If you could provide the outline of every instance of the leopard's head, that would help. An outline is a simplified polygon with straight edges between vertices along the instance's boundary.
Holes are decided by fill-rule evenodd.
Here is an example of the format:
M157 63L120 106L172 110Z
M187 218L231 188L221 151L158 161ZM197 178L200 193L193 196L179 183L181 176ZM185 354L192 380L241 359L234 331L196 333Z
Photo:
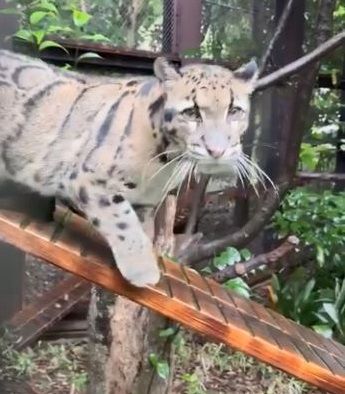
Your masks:
M187 162L194 166L199 172L218 175L227 175L238 172L248 167L246 163L247 158L242 154L241 138L248 127L250 107L250 96L253 91L258 72L258 68L254 60L233 72L221 66L201 64L185 66L177 70L163 58L158 58L154 65L155 75L161 82L166 95L166 99L162 124L162 131L168 143L167 151L171 151L174 158L181 156L181 163Z

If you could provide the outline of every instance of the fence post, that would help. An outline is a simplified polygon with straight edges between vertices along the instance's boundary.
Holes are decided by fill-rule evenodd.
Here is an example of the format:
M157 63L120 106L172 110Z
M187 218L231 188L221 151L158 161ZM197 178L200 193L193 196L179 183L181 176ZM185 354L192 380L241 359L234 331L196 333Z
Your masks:
M202 0L164 0L163 34L163 52L166 53L182 55L185 51L192 49L197 49L200 47L201 37Z

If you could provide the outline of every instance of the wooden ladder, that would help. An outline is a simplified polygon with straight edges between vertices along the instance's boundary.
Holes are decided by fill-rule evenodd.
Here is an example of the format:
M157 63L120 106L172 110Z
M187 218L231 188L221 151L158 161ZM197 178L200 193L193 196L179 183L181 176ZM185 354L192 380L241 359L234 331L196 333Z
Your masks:
M309 329L299 325L275 312L259 304L227 291L219 284L202 276L193 270L167 260L160 260L162 276L158 285L154 287L136 288L125 281L114 266L111 252L105 241L92 231L85 220L73 214L65 221L46 223L35 221L26 215L0 209L0 239L76 275L117 294L124 296L214 340L222 342L312 384L333 393L345 394L345 347L335 341L323 337Z

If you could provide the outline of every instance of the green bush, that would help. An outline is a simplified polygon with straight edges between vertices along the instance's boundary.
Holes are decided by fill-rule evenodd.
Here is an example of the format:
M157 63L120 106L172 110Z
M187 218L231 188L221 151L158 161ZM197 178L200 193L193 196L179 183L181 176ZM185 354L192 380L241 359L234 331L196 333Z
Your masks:
M312 251L312 261L316 262L307 268L300 267L287 279L280 276L274 276L272 280L272 286L276 308L283 314L304 325L311 327L316 331L326 336L332 336L345 344L345 265L343 261L345 254L345 192L336 193L329 191L316 192L309 188L299 188L290 192L283 202L281 208L274 217L274 226L282 237L288 234L297 235Z

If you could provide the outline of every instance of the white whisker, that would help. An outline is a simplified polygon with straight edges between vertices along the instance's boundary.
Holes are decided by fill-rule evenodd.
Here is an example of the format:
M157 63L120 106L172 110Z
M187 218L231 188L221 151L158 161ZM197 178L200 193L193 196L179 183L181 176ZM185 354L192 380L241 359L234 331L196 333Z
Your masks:
M247 156L245 155L243 155L244 160L254 167L257 173L261 176L263 180L266 179L270 184L273 188L273 189L277 190L277 188L273 181L272 180L267 174L266 172L261 169L258 165Z
M150 164L156 159L164 155L169 155L167 154L179 152L179 150L175 149L173 150L168 150L160 153L151 158L147 163L144 168L141 178L141 182L143 182L144 181L146 177L146 173ZM172 162L176 160L175 159L177 160L180 155L177 156L163 165L163 167L159 167L155 174L154 173L148 181L148 182L152 180L153 176L154 177L162 170ZM183 155L184 153L180 154Z
M255 184L255 178L252 169L246 162L242 160L242 157L239 157L238 162L239 167L242 169L242 173L247 179L254 190L256 195L259 196L259 194L257 188Z
M156 208L155 213L156 214L164 201L166 197L176 181L176 180L179 175L184 163L183 164L182 159L176 165L172 173L165 184L162 191L162 196Z
M171 160L169 161L161 167L149 178L148 182L152 181L152 179L156 177L162 171L167 167L180 159L182 159L187 153L185 152L177 156Z

